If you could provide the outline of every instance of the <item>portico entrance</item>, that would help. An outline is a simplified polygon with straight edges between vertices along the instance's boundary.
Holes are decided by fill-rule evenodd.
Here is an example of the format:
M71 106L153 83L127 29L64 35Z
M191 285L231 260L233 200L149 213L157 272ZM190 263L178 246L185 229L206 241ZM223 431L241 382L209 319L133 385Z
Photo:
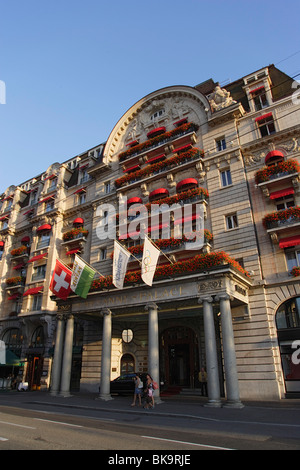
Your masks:
M195 387L195 375L199 369L199 364L198 341L197 337L192 329L187 327L178 326L164 330L161 336L162 357L164 370L165 381L167 385L176 385L188 387Z

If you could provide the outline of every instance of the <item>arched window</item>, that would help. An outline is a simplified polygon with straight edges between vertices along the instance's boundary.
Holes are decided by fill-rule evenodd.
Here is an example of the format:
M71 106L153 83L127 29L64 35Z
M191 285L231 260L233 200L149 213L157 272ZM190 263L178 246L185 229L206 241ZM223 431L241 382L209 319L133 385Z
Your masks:
M43 347L44 345L44 333L43 328L41 325L34 330L31 341L31 347L34 348Z
M3 335L2 340L5 344L6 348L13 352L15 354L19 357L20 357L22 345L22 338L20 330L17 328L11 328L5 331Z
M278 330L284 329L295 328L300 328L300 297L296 297L285 302L280 306L277 312L276 317L276 324Z
M300 390L300 307L300 297L294 297L284 302L278 309L276 315L276 322L279 346L280 346L282 369L285 381L285 386L287 395L292 396L299 396Z

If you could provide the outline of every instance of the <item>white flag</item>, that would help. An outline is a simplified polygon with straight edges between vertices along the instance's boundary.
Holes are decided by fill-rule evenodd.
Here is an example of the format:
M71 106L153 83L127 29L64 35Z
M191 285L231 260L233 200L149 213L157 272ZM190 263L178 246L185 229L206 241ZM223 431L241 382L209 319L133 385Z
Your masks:
M142 279L147 285L152 286L152 283L156 268L157 263L160 253L160 252L151 242L147 237L145 237L143 253L142 264L141 275Z
M115 287L121 289L123 288L124 280L126 274L127 266L129 259L131 255L130 252L123 247L116 241L114 243L113 272L113 283Z

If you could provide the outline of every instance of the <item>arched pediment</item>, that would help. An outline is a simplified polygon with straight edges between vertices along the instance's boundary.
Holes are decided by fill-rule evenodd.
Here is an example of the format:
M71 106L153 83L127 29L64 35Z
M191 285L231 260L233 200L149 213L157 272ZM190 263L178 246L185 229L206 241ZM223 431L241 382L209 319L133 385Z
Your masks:
M193 122L201 127L205 125L210 114L210 108L209 103L205 96L194 88L186 86L173 86L158 90L148 95L137 102L122 116L113 129L107 141L104 151L104 159L106 163L118 161L118 153L123 150L130 142L135 141L143 142L148 139L147 134L153 129L160 127L165 127L167 132L174 129L174 123L183 119Z

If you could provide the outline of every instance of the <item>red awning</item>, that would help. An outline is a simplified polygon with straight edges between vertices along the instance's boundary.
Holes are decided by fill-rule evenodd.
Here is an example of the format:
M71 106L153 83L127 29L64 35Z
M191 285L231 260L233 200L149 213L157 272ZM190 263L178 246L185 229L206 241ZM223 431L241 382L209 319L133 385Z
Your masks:
M30 242L30 237L28 236L26 236L22 238L21 242L24 243Z
M24 263L21 263L13 267L14 270L18 270L23 268L25 265Z
M296 236L289 237L281 239L279 242L279 247L282 248L292 247L293 246L300 245L300 235L296 235Z
M282 152L277 150L273 150L268 153L265 158L265 163L269 162L271 160L280 158L284 159L284 156Z
M35 295L41 292L42 291L43 291L44 286L41 286L37 287L31 288L24 292L23 296L34 295Z
M49 254L47 253L42 253L44 254L37 255L32 258L29 261L28 259L28 263L37 261L44 258Z
M260 87L254 89L249 92L252 93L256 93L258 91L265 90L265 87L264 86L260 86Z
M192 147L192 144L188 144L177 148L172 151L172 153L176 153L188 150L189 149Z
M132 204L138 203L141 204L143 203L142 199L139 197L133 197L127 200L127 205Z
M86 188L81 188L79 189L72 194L78 194L82 192L85 192L86 190Z
M15 293L17 294L14 294L8 297L8 300L15 300L21 296L21 294L19 293Z
M166 228L170 225L167 223L163 224L161 224L147 228L146 232L149 233L152 231L154 232L155 230L159 230L163 228Z
M2 241L0 241L0 247L3 247L4 246L4 242Z
M169 191L167 189L163 188L159 188L153 191L149 194L149 199L159 194L165 195L169 195Z
M34 211L34 209L31 209L27 211L22 215L28 215L29 213L33 213Z
M79 217L77 218L73 221L73 225L76 224L84 224L84 219Z
M160 127L156 128L152 130L147 133L147 137L150 138L160 134L166 132L166 128L164 127Z
M13 199L14 196L12 195L9 196L3 199L3 201L10 200L8 199Z
M151 163L162 159L165 158L165 154L161 154L155 157L150 158L147 162L147 163Z
M50 196L49 196L39 201L39 203L44 203L50 200L56 198L54 197L56 196L52 195Z
M140 166L139 165L135 165L135 166L127 168L124 169L123 172L127 172L134 171L140 169Z
M0 222L1 221L8 219L10 215L8 214L0 218Z
M273 116L272 113L272 112L265 114L256 118L255 121L257 122L268 118Z
M137 140L133 140L135 141L132 141L125 145L128 146L134 146L139 144L139 141Z
M187 118L183 118L183 119L177 121L172 124L177 127L178 127L183 124L187 122Z
M291 188L287 188L270 193L270 199L278 199L278 198L293 194L294 194L294 188L290 187Z
M179 218L181 219L177 219L174 221L174 225L179 225L181 223L190 221L199 219L202 216L196 214L194 215L185 217Z
M194 178L187 178L181 181L177 184L176 189L177 190L184 186L189 185L194 185L198 186L198 181Z
M49 230L53 229L52 228L50 224L45 224L37 228L37 232Z
M76 254L76 253L80 252L80 249L78 248L71 250L66 253L68 255Z

